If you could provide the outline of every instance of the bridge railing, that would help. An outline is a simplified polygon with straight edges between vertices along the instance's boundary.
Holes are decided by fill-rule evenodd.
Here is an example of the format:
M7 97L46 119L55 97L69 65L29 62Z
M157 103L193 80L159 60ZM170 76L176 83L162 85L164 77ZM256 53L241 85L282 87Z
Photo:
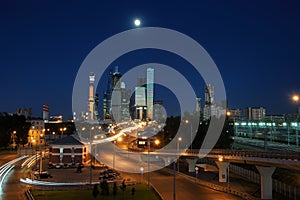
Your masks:
M283 151L257 150L258 151L253 150L249 151L250 150L241 150L219 149L215 149L211 151L210 150L209 155L223 156L250 157L267 158L276 159L280 159L291 160L300 161L300 153L296 152ZM194 155L199 154L199 150L195 149L191 149L193 150L186 150L186 153Z

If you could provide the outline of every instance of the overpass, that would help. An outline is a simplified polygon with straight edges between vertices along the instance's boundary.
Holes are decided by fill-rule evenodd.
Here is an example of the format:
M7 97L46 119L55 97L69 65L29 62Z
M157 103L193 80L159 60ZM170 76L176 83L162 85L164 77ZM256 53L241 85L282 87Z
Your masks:
M188 149L181 152L177 152L176 150L171 150L144 152L134 152L118 151L118 153L124 154L142 154L141 159L145 162L149 161L154 163L157 157L163 157L165 162L170 162L170 160L176 160L175 156L185 157L187 162L189 165L189 172L194 172L194 169L199 158L207 158L214 159L219 169L219 182L228 182L229 163L239 163L255 165L258 170L260 174L261 190L261 199L272 199L272 175L276 168L277 167L289 169L293 169L300 170L300 154L299 152L260 150L239 150L219 149L215 149L206 154L200 152L206 152L198 149L194 149L190 150Z
M204 157L216 159L216 163L219 169L219 182L228 182L228 176L229 166L230 162L248 164L255 165L260 174L261 190L261 199L272 199L272 189L273 191L272 182L272 175L276 168L276 167L292 169L300 170L300 153L298 152L279 151L259 150L261 151L253 150L248 151L244 150L219 150L215 149L217 150L213 150L208 154ZM197 159L193 158L198 156L202 157L198 150L188 150L184 152L183 151L182 156L191 157L191 159L186 159L189 164L189 171L194 171L194 169Z

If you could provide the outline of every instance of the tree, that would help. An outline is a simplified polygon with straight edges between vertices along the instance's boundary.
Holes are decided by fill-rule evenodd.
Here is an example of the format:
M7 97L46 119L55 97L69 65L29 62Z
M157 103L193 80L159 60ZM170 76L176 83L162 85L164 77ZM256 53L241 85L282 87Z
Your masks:
M14 128L15 126L16 136L15 140L16 144L21 144L23 146L28 143L28 132L30 128L31 124L28 122L26 122L26 120L24 116L22 116L14 115L13 118L14 116L13 123Z
M5 148L7 148L9 146L11 138L10 128L8 127L10 127L9 122L9 117L7 113L3 113L2 115L1 113L0 120L0 147Z
M98 184L95 184L93 190L92 194L95 199L99 193L98 186Z
M132 187L131 191L131 195L134 196L135 192L135 187Z
M14 115L10 115L6 113L5 113L0 116L0 147L2 147L6 148L11 144L14 142L17 144L21 144L23 145L27 144L28 140L28 132L30 128L31 124L27 122L24 116L20 116L15 114Z
M113 187L113 195L115 196L117 194L117 190L118 190L116 182L114 182Z
M106 180L102 180L104 181L101 181L100 186L101 190L101 194L104 195L109 195L109 186L107 181Z
M181 120L181 116L174 117L172 116L167 118L166 123L164 130L158 133L157 136L163 143L164 146L168 144L175 136L178 131ZM233 141L230 136L233 136L234 129L233 128L233 122L232 122L227 118L226 117L224 124L223 129L214 148L217 149L222 149L231 148ZM197 133L193 141L192 145L193 149L197 149L201 148L201 146L207 134L208 129L211 122L211 120L207 120L205 121L200 121L200 122L199 126L193 124L192 128L193 127L196 132L197 129ZM197 115L192 116L185 113L185 119L190 119L189 121L192 122L191 117L200 117ZM214 122L218 121L221 123L220 119L215 117ZM186 131L190 131L190 127L187 127ZM186 126L188 125L186 124L182 124Z

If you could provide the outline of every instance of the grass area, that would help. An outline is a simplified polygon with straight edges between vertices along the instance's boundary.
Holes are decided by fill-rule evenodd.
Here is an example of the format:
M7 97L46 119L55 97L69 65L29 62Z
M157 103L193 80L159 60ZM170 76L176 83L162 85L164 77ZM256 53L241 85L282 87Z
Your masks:
M123 192L119 187L116 195L115 197L112 193L112 189L110 187L110 193L108 196L102 195L99 193L97 197L95 199L92 194L92 190L77 190L53 191L31 190L31 191L36 200L57 200L61 199L68 200L75 200L79 199L88 200L93 200L97 199L106 200L125 200L129 199L134 200L160 200L160 198L158 194L153 190L147 190L147 186L145 185L138 184L138 185L131 186L127 186L125 191L123 194ZM133 195L132 196L131 191L132 187L135 187L135 194Z
M17 151L13 151L10 149L1 149L0 151L0 155L5 154L17 154Z

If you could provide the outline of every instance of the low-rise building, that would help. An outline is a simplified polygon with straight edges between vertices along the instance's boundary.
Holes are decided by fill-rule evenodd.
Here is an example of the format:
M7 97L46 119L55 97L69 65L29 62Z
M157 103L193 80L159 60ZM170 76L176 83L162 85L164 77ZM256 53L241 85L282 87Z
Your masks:
M54 165L58 165L56 164L63 165L65 164L70 165L74 165L77 163L85 163L87 152L85 147L84 144L71 135L70 135L63 138L56 140L52 143L50 145L50 157L49 162L53 164Z
M29 128L28 135L28 146L44 145L45 143L45 127L44 120L42 119L29 119L31 120L27 120L27 122L31 123L30 130Z

